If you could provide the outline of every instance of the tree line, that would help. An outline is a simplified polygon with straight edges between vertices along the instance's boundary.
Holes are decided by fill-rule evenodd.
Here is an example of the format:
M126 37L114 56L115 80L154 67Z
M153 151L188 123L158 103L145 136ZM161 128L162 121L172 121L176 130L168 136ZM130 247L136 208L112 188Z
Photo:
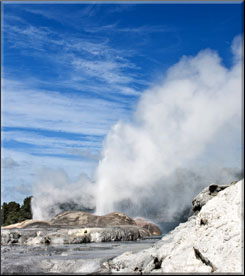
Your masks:
M2 226L6 226L12 224L18 223L28 219L32 219L31 204L31 200L32 196L30 196L25 198L22 205L20 207L20 204L15 202L16 201L12 201L8 203L4 202L2 206L1 207L1 224Z

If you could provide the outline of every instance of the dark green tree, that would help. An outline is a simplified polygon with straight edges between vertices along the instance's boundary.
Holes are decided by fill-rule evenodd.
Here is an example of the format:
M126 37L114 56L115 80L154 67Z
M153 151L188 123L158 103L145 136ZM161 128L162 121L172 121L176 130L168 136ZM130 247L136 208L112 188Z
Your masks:
M1 225L5 226L23 221L27 219L31 219L32 218L31 207L31 196L25 198L23 203L21 207L20 208L20 204L13 201L6 203L4 202L1 208Z
M3 225L7 225L17 223L18 221L20 209L20 204L13 201L12 201L7 204L8 203L3 203Z
M25 198L23 204L20 209L20 217L21 221L28 219L31 219L32 218L31 207L31 200L32 196L30 196Z
M8 214L8 204L4 202L1 208L1 224L5 225L4 224L7 218Z

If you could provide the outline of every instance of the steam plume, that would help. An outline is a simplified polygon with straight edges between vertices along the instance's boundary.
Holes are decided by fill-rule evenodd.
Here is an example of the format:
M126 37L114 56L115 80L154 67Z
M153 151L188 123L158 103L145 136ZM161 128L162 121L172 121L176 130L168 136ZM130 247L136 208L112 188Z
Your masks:
M208 49L202 51L193 57L184 57L175 65L169 69L163 81L142 94L137 106L131 123L119 121L110 131L105 139L102 154L102 158L95 173L95 186L88 178L82 177L78 182L70 183L64 172L46 170L39 179L32 203L33 216L37 219L47 219L61 211L60 204L72 202L87 208L96 208L96 214L103 214L113 211L122 211L131 216L144 216L156 221L171 221L189 205L193 197L204 187L213 182L220 183L227 183L241 177L241 99L241 58L241 37L235 37L231 48L233 55L233 64L230 69L226 68L216 52Z
M229 69L222 65L221 59L216 52L208 49L200 52L194 57L184 57L175 65L169 69L163 82L150 89L143 94L136 109L132 123L118 122L108 134L104 144L103 155L96 172L96 213L102 214L117 210L123 211L127 209L129 213L159 210L167 216L174 216L178 210L183 209L190 201L197 189L214 181L230 181L239 170L224 169L220 168L235 158L239 165L241 151L233 152L241 143L241 40L236 36L232 45L234 60L233 66Z
M36 188L34 192L34 196L32 199L32 207L33 219L43 220L47 220L51 218L55 215L63 211L71 209L86 210L93 210L95 207L93 192L93 184L89 178L85 174L80 175L80 179L72 183L69 179L67 175L63 170L59 169L47 169L47 168L40 171L38 177L37 176Z

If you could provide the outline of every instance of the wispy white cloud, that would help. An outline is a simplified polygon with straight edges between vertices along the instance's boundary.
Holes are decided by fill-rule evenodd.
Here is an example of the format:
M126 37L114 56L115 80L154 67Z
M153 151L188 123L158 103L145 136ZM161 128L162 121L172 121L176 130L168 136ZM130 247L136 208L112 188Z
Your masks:
M3 130L2 133L3 145L14 142L17 143L25 144L26 146L23 150L20 145L19 151L24 151L30 154L37 154L46 156L51 154L55 156L60 155L64 155L82 156L82 157L94 160L101 148L101 144L103 137L98 137L90 136L86 138L86 136L79 139L72 139L72 136L70 139L62 137L63 136L56 132L56 136L50 137L46 136L45 133L46 132L36 133L27 129L25 130ZM3 164L6 168L15 166L19 165L10 157L8 157L3 160Z
M169 27L170 26L158 25L153 25L149 26L147 25L143 25L136 27L120 27L118 23L114 23L114 24L103 25L101 26L85 27L85 30L88 32L94 33L103 32L109 32L126 33L130 33L142 35L145 35L153 33L158 33L174 31L177 30Z
M111 102L96 98L90 98L79 95L66 94L53 91L48 91L33 89L18 81L8 80L4 80L2 90L2 127L14 127L33 128L84 134L93 135L104 135L113 123L120 118L125 117L126 106L123 105L117 102Z
M44 46L51 43L51 45L55 44L56 45L60 45L61 41L57 39L52 39L51 35L55 35L54 34L49 28L45 27L38 27L28 24L29 23L23 24L12 24L8 22L4 22L3 26L5 27L3 29L5 34L4 38L6 42L10 43L10 47L14 48L18 48L19 50L24 49L30 49L39 51L43 51L44 50Z
M101 61L97 61L80 59L75 59L72 63L77 69L81 69L83 73L91 77L95 77L101 79L107 83L111 84L112 83L129 83L134 81L133 78L128 75L124 74L121 72L121 68L126 67L126 65L124 64L120 64L114 61L104 61L106 60Z
M103 89L105 92L109 90L108 94L139 95L140 93L137 89L133 88L135 84L143 84L138 75L140 68L133 63L130 59L134 52L116 47L112 47L109 40L94 36L93 38L83 37L78 37L70 34L66 34L58 32L46 27L37 27L29 24L15 25L7 22L4 27L5 33L5 40L10 46L19 50L22 54L35 57L46 60L47 64L52 64L52 68L56 64L57 71L60 75L59 81L68 82L74 86L77 80L78 85L94 87L97 83L97 88L101 89L101 81L108 86Z
M88 148L83 149L80 147L78 148L73 148L68 150L67 152L73 154L73 155L77 155L89 160L99 161L101 156L100 153L101 148L98 152L98 150L93 150L96 149L97 148L92 148L94 149L92 150Z
M88 5L81 3L79 7L79 9L73 10L73 20L71 20L70 15L65 14L64 12L59 10L56 6L55 13L53 9L48 7L47 5L45 9L35 7L35 8L26 7L22 7L22 10L29 13L36 15L38 15L44 18L55 21L61 24L62 25L68 25L73 27L78 28L77 23L78 22L82 23L86 23L88 19L96 15L100 8L98 4L92 3Z

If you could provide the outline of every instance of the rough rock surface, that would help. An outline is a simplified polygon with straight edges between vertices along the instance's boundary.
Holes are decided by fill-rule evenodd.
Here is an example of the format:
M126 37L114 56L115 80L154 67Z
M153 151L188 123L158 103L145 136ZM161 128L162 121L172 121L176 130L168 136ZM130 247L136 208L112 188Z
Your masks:
M19 244L23 245L56 244L74 244L96 242L123 241L134 241L150 235L149 231L145 229L133 225L131 226L121 226L94 228L64 228L32 229L3 229L1 232L1 245Z
M160 229L155 225L146 221L145 220L144 227L138 226L134 220L123 213L115 212L102 216L98 216L80 211L67 211L57 215L50 221L27 220L23 222L4 227L2 228L1 239L1 245L14 244L26 244L30 245L37 244L69 244L90 242L119 241L119 240L126 241L136 240L146 236L159 235Z
M236 183L237 182L233 182L230 184L226 185L222 185L212 184L208 187L206 188L195 197L192 202L192 210L195 212L199 212L204 205L212 198L217 195L217 193L225 189L231 185Z
M141 227L145 229L149 230L152 235L161 235L161 231L159 227L155 224L143 218L139 217L135 218L134 220L137 226Z
M50 220L51 225L62 226L75 226L96 227L106 227L122 225L136 225L136 224L133 219L122 213L116 212L111 213L103 216L99 216L92 214L80 211L67 211L57 215L53 218Z
M226 273L231 272L242 273L242 252L243 248L242 241L242 234L241 230L243 218L242 208L241 204L242 200L242 193L243 181L233 184L218 192L215 197L213 195L202 207L199 213L189 218L187 222L181 224L164 237L151 248L135 254L127 252L109 261L108 266L109 272L132 273L148 273L183 272L187 273L194 272L213 272Z

